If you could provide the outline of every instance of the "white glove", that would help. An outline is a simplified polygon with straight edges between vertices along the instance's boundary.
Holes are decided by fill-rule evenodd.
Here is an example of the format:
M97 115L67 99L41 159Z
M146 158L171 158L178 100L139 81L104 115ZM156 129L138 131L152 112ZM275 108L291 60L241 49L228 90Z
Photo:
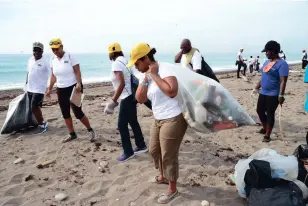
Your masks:
M109 103L107 103L105 108L104 111L105 114L112 114L114 113L114 109L119 105L117 104L119 103L115 102L111 99L111 100L107 102Z

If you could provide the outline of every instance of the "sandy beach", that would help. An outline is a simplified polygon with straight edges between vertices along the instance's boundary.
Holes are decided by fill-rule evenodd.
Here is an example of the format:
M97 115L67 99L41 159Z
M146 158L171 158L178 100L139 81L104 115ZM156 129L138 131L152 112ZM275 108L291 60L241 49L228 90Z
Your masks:
M75 126L79 139L65 144L61 143L62 138L68 135L54 93L51 99L44 102L43 114L49 125L49 130L42 135L32 135L31 132L0 138L0 206L58 206L62 205L93 206L128 206L139 205L152 206L156 205L156 197L167 189L166 185L158 185L150 181L158 174L148 153L140 155L125 163L119 163L114 159L122 153L119 133L117 129L117 113L110 115L103 114L101 103L106 102L113 92L110 83L99 83L95 84L85 85L85 100L83 105L84 111L90 119L92 126L97 132L98 140L93 144L87 139L86 130L81 123L74 119ZM304 143L307 127L307 117L304 111L303 106L305 100L306 86L303 82L303 70L297 65L292 67L286 90L286 101L283 106L282 123L288 145L278 139L268 143L261 142L263 136L256 133L258 126L249 126L208 134L204 134L188 129L181 146L180 153L180 169L179 188L180 196L167 205L191 206L200 205L202 200L206 200L217 205L237 206L246 205L246 201L239 196L235 188L228 179L229 174L234 173L234 167L238 160L245 157L262 148L271 148L276 150L281 154L292 154L294 150L300 143ZM222 85L227 88L251 116L256 116L255 107L250 100L250 92L260 78L259 74L250 77L252 81L246 82L241 79L236 79L235 73L217 75ZM139 121L147 142L149 137L149 132L153 117L151 111L142 105L138 105L138 112ZM4 121L10 100L22 93L20 89L9 91L0 91L0 126ZM66 200L59 202L55 200L55 194L64 193L69 196ZM277 119L276 124L272 137L277 139L279 135L278 114L278 109L276 113ZM38 164L49 160L54 162L42 169L36 168ZM14 165L14 161L21 157L25 162Z

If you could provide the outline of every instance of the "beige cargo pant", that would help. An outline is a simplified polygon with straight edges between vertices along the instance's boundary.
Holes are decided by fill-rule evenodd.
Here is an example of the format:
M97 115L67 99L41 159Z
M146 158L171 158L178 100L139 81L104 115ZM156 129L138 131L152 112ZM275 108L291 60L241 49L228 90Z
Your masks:
M184 136L187 129L187 124L182 113L176 117L164 120L155 120L153 125L151 129L149 150L154 160L155 168L160 170L160 171L167 180L172 181L176 181L179 176L179 162L178 164L179 149Z

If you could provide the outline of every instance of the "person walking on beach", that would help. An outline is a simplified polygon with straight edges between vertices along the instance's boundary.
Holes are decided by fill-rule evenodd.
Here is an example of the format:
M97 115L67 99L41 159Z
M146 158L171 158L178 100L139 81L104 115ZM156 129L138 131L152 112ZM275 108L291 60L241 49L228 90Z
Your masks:
M257 56L256 61L256 71L258 71L258 73L260 69L259 56Z
M182 66L196 72L196 73L200 73L201 71L202 66L201 61L202 61L202 57L200 53L197 49L193 48L189 39L183 39L181 43L181 51L176 55L175 59L175 63L181 63Z
M166 63L157 63L154 57L156 50L151 48L147 43L140 43L132 49L130 60L127 67L135 66L140 72L146 75L139 85L136 94L136 98L138 102L143 103L150 99L152 102L152 107L155 120L151 129L149 150L154 160L155 166L160 171L160 175L155 177L155 182L158 184L168 184L168 193L159 195L157 202L161 204L166 204L179 195L179 193L176 186L179 175L179 164L178 159L179 153L179 149L187 128L187 124L183 116L181 107L179 103L175 98L178 92L178 83L176 78L172 73L170 69L174 65Z
M249 67L250 73L253 73L254 68L255 64L255 60L256 61L253 57L254 56L250 56L249 63Z
M241 67L243 67L244 71L243 69L243 73L244 77L246 74L247 64L244 62L246 61L243 57L243 53L244 49L242 47L239 52L238 52L236 64L238 67L237 74L237 78L240 78L239 74L240 74Z
M305 69L306 65L307 67L308 62L306 50L305 49L301 52L303 52L302 63L302 69Z
M285 100L284 96L285 92L286 85L289 73L289 67L285 60L279 58L280 44L275 41L269 41L262 52L266 52L266 55L268 59L264 64L261 70L261 79L258 83L254 90L255 95L260 92L257 105L257 112L263 128L258 132L265 135L263 141L263 142L267 142L271 141L270 135L274 126L275 120L275 111L280 103L281 107Z
M111 74L111 78L112 82L115 92L113 96L105 108L105 113L113 113L115 107L119 104L118 102L120 99L120 107L118 119L118 126L120 133L122 146L124 151L122 155L116 159L119 161L124 162L135 156L135 154L147 152L148 149L145 143L144 139L139 123L137 119L137 102L132 94L131 81L131 74L130 70L126 67L127 61L124 56L121 48L118 43L112 43L108 48L109 58L112 62ZM133 131L136 147L134 150L132 148L128 126L129 123Z
M54 55L51 60L51 69L52 73L48 90L47 89L46 96L49 98L53 87L56 82L57 86L57 92L58 100L63 118L69 131L69 136L63 139L63 143L73 140L77 138L73 125L73 122L71 116L70 111L71 107L76 118L80 120L87 128L90 141L95 141L95 133L91 126L88 118L83 112L81 106L79 107L70 102L70 98L73 90L75 87L75 91L79 93L83 93L83 87L80 68L79 64L77 60L74 56L69 53L64 51L61 39L57 38L53 38L49 43Z
M44 47L42 43L36 41L33 45L33 56L29 58L28 62L27 71L28 71L27 76L26 82L27 94L29 98L31 109L38 123L38 126L35 132L36 134L40 134L44 133L47 129L47 123L44 119L42 114L41 107L44 99L44 95L46 91L48 83L48 79L50 74L50 70L49 65L45 58L43 56Z

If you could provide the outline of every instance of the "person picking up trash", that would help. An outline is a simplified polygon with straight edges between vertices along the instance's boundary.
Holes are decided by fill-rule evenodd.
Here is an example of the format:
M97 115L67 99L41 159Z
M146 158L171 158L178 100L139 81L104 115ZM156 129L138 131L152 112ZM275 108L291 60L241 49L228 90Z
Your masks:
M135 154L144 153L148 151L137 117L137 102L134 97L132 93L131 80L131 74L130 70L125 66L128 62L124 56L121 47L118 43L112 43L108 48L109 58L112 62L111 71L111 78L115 93L107 104L104 111L107 114L112 114L120 99L120 106L118 120L118 126L121 138L121 141L124 153L116 159L120 162L124 162L134 157ZM133 149L130 139L130 135L128 127L128 123L130 125L133 131L136 145L136 149Z
M263 142L267 142L271 141L270 135L274 126L275 120L275 111L280 103L281 107L285 100L285 90L288 77L289 73L289 67L286 61L279 57L280 48L280 44L275 41L268 41L265 47L261 52L266 52L266 56L268 59L264 64L261 70L261 79L253 91L254 95L259 93L259 96L257 106L257 112L263 128L258 132L265 135L263 141Z
M41 107L44 99L44 95L46 91L49 77L50 73L50 69L49 64L43 55L44 49L43 44L39 42L35 42L33 45L33 55L28 61L26 87L27 89L27 94L29 98L31 109L38 123L38 126L34 134L40 134L44 133L47 129L47 123L44 119L42 114Z

